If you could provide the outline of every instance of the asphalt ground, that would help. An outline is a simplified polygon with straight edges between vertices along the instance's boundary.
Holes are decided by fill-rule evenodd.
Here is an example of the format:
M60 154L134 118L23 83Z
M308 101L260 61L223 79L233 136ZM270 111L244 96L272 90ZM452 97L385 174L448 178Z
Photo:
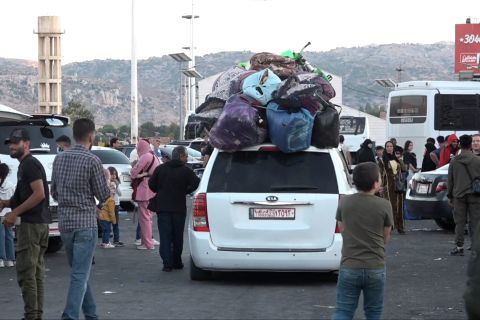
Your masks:
M330 319L334 311L335 301L336 278L330 274L308 273L216 273L211 281L197 282L189 280L189 254L187 236L185 234L184 269L166 273L161 271L162 264L157 250L136 250L133 243L136 225L131 212L120 215L121 240L126 244L123 248L107 249L97 248L91 276L91 284L96 299L99 318L107 319ZM387 276L384 315L384 319L466 319L462 297L466 280L466 266L471 251L467 251L464 257L450 257L449 252L453 247L453 234L442 231L430 220L406 222L407 235L394 234L387 248ZM65 253L63 249L55 254L46 254L46 286L44 315L46 319L58 319L62 312L68 287L70 273ZM23 305L17 282L14 268L1 268L0 273L0 319L18 319L22 317ZM364 319L363 312L360 302L355 319ZM154 219L155 238L159 239Z

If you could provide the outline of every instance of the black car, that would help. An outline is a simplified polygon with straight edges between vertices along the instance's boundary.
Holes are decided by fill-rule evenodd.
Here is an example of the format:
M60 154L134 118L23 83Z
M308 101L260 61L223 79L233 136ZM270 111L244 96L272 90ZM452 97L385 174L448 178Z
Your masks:
M412 178L407 189L405 204L409 215L418 219L434 219L438 226L449 231L453 231L455 227L453 216L453 210L448 203L447 193L448 171L448 164L433 171L416 173Z

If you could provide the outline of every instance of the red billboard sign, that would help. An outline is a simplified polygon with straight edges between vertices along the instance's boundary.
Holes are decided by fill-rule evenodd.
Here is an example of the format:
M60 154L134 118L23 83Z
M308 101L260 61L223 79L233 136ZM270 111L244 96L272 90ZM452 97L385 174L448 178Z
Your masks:
M455 73L459 73L461 71L474 71L474 73L480 73L480 24L455 24Z

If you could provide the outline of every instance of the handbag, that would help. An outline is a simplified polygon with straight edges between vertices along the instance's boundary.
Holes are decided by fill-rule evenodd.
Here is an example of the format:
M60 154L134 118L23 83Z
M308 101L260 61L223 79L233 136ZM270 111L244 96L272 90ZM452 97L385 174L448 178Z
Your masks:
M133 178L131 182L132 192L132 200L135 201L138 187L143 180L144 177L140 177L142 178ZM148 172L152 166L155 160L156 156L154 154L151 162L145 171L143 168L142 170L139 174L143 173L144 172Z
M468 175L471 181L471 188L473 192L474 195L480 195L480 177L476 176L478 177L473 178L469 170L467 165L465 163L461 163L464 165Z
M406 191L406 182L405 175L401 172L395 177L394 182L394 191L397 193L405 193Z

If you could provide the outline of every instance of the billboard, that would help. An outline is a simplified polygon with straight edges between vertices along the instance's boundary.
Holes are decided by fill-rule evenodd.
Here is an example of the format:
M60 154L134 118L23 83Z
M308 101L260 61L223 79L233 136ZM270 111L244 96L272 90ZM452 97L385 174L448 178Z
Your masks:
M472 71L477 74L480 73L479 65L480 63L480 24L455 24L455 73L459 73L461 71Z

